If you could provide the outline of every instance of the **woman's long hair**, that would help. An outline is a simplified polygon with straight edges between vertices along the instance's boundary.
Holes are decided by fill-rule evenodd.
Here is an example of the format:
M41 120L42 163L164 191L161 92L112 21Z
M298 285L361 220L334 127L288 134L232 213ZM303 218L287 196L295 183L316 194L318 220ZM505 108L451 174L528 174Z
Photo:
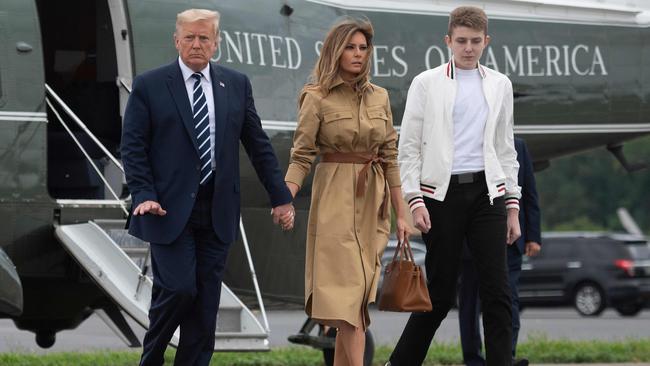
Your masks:
M369 79L370 63L373 52L372 40L374 33L373 27L369 20L365 19L357 19L349 17L345 17L335 23L328 33L322 46L320 55L310 77L310 79L305 88L314 87L319 87L322 93L326 96L339 74L340 68L339 60L351 38L357 32L361 32L365 36L368 48L368 53L364 64L361 71L351 83L360 91L365 91L370 85Z

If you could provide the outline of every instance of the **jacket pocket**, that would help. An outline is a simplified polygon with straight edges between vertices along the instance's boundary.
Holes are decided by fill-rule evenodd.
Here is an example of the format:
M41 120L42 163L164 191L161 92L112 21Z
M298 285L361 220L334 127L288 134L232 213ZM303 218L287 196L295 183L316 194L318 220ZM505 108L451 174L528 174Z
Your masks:
M367 109L367 114L371 124L370 129L370 136L371 140L376 141L385 141L386 135L388 116L386 112L382 106L379 107L371 108Z
M368 109L367 113L369 118L372 120L376 120L377 119L385 121L388 120L388 116L382 106L381 108L369 109Z
M343 144L345 126L350 124L348 123L352 121L353 115L351 111L339 111L335 112L331 112L323 115L323 122L320 127L320 135L322 140L333 146L338 146Z
M342 120L347 119L352 119L352 112L350 111L340 111L338 112L334 112L328 113L323 116L323 120L324 124L329 124L333 122Z

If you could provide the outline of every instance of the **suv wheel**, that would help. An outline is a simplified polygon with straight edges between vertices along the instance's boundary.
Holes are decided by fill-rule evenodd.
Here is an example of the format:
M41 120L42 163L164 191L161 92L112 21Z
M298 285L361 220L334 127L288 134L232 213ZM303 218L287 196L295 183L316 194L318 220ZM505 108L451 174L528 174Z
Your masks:
M623 316L634 316L638 314L643 308L643 304L635 303L632 303L628 304L620 305L615 308L620 315Z
M594 283L588 282L586 283L582 283L577 286L574 292L574 306L579 313L584 316L598 316L605 308L605 303L604 294L600 287Z

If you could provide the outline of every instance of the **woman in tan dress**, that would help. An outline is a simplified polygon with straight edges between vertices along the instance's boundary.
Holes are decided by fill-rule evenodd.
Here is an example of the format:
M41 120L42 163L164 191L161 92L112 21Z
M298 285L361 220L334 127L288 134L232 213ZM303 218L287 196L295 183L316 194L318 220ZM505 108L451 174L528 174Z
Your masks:
M369 82L369 75L373 30L369 21L348 18L336 24L327 35L310 81L300 94L298 126L295 133L290 163L285 179L293 195L298 192L316 157L320 155L320 162L315 169L307 236L305 287L305 305L307 314L318 322L337 328L334 365L363 365L365 330L370 322L367 308L369 303L374 302L381 266L380 259L388 240L390 228L389 197L397 215L397 235L401 239L408 234L403 214L399 172L397 161L397 134L392 125L392 116L387 91Z

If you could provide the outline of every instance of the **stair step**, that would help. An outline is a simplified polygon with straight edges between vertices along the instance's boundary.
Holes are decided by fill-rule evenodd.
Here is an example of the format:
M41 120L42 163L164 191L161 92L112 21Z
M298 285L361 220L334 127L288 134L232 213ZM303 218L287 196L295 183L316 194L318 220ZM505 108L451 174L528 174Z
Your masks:
M217 319L217 333L228 332L241 332L241 308L225 308L220 306Z

